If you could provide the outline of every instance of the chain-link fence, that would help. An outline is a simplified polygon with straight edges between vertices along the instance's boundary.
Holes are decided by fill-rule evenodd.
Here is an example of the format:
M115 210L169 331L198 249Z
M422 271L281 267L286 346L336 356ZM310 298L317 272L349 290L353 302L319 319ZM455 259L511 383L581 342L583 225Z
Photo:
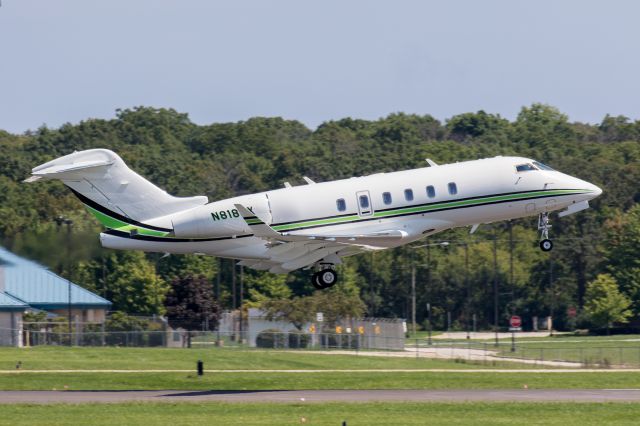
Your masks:
M109 346L132 347L254 347L266 349L299 349L320 350L325 349L362 350L394 348L400 350L404 349L405 339L385 336L354 333L318 333L263 331L257 335L254 344L250 344L248 332L195 331L179 330L153 331L93 331L71 332L49 329L41 330L23 330L23 346L40 346L44 345L63 346Z
M633 339L624 340L613 339L609 342L600 340L588 341L588 339L573 343L569 342L551 342L503 341L498 343L469 340L465 341L435 339L430 343L425 339L407 339L405 344L406 350L414 353L416 357L423 357L454 360L458 362L470 362L486 364L505 363L517 363L537 366L567 368L640 368L640 341Z

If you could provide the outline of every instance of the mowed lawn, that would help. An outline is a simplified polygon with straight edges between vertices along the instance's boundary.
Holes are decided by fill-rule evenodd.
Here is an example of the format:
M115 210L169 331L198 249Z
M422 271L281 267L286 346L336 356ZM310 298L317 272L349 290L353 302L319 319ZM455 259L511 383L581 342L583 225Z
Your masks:
M22 370L92 370L96 369L133 370L152 370L156 369L176 370L191 369L195 372L197 360L202 360L206 369L375 369L478 368L478 364L457 363L452 361L410 357L392 357L366 356L366 352L362 351L357 355L340 355L306 352L226 348L197 348L189 349L167 348L75 347L39 346L28 348L0 348L0 370L14 370L19 362ZM515 368L520 366L505 363L504 366Z
M508 363L498 366L426 359L341 355L260 350L212 349L120 348L102 348L34 347L21 349L7 348L0 349L0 371L15 371L17 362L21 363L20 373L0 373L0 390L44 390L59 389L82 390L120 390L135 389L158 390L166 389L187 390L383 389L517 389L526 386L530 388L640 388L640 373L607 371L591 373L577 371L568 373L519 372L523 365ZM205 372L203 377L196 376L196 361L202 359L206 369L287 370L320 370L341 369L378 371L346 372ZM409 372L386 371L388 369L432 369L459 370L450 372L424 371ZM112 370L190 370L183 372L108 372ZM28 372L42 370L108 370L103 372ZM467 369L488 368L489 372L463 372ZM513 372L499 373L494 370L511 366Z
M3 405L0 425L32 425L36 424L59 425L79 424L106 425L194 425L205 424L228 425L342 425L345 420L348 425L506 425L540 424L569 426L574 425L582 426L611 424L622 425L636 425L640 416L640 404L616 403L403 403L367 403L283 404L189 403L176 404L168 403L131 403L127 404L39 405Z

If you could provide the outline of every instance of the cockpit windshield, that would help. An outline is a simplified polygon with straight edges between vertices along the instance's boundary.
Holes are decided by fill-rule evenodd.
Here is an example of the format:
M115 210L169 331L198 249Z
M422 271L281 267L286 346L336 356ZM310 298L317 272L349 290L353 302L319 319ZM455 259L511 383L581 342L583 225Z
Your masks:
M554 169L542 163L535 161L531 162L533 163L526 163L520 164L515 166L517 172L522 172L540 170L555 171Z
M522 164L516 165L516 171L519 172L532 171L537 169L530 163L524 163L526 164Z
M541 170L554 171L556 170L542 163L535 161L532 163L538 168Z

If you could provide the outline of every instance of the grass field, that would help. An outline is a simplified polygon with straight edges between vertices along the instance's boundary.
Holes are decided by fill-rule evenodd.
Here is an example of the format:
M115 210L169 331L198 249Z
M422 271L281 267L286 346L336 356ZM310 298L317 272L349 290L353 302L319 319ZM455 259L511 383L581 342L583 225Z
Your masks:
M546 337L536 337L516 338L516 352L511 352L511 339L501 339L498 347L494 346L494 339L441 339L433 340L433 346L441 348L445 347L470 348L481 349L489 351L496 351L503 357L553 361L564 361L579 362L588 366L592 365L640 367L640 335L594 336L580 336L563 334ZM428 347L426 340L422 338L417 341L420 347ZM409 345L415 345L414 341L408 340Z
M195 370L197 360L203 360L205 368L214 369L378 369L469 368L477 368L478 365L463 364L444 360L366 356L366 352L360 352L360 355L332 355L305 352L268 350L250 350L226 348L186 349L152 348L84 347L70 347L41 346L29 348L0 348L0 370L13 370L19 361L23 370L45 369L49 370L80 369L191 369ZM516 369L518 365L509 365Z
M385 403L267 404L185 403L181 404L159 403L133 403L127 404L43 405L18 405L2 406L0 425L31 425L36 424L59 425L87 423L94 425L183 425L206 424L228 425L232 424L251 425L341 425L344 420L349 426L356 425L506 425L537 424L569 426L574 425L584 426L609 424L624 425L636 425L640 416L640 404L612 403L606 404L570 403L429 403L425 404L405 403Z
M165 389L186 390L289 390L334 389L521 389L526 385L531 389L619 389L640 388L640 373L611 372L595 373L454 373L430 372L402 373L327 373L298 374L286 373L207 373L201 377L185 373L90 373L44 374L28 373L16 375L0 375L0 390L59 390L67 388L71 390L161 390Z
M530 388L636 388L640 386L640 372L618 372L520 373L518 364L483 365L441 360L360 356L256 350L211 349L119 348L108 347L104 348L37 347L33 348L0 348L0 370L14 371L18 360L22 363L21 374L0 374L0 390L46 390L67 388L73 390L123 390L127 389L158 390L165 389L192 390L327 389L518 389L526 385ZM202 378L195 375L197 359L202 359L207 369L294 369L298 370L359 369L453 369L462 370L482 368L513 367L514 373L416 372L324 372L302 373L267 372L239 372L206 373ZM109 372L37 373L28 371L38 369L70 369L74 370L113 369L121 370L184 369L193 372L147 372L115 373Z

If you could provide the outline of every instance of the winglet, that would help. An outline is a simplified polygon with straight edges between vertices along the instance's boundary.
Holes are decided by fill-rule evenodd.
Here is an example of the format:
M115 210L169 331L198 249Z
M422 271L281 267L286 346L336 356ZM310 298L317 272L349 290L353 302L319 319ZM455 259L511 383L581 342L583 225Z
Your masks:
M234 204L234 205L242 217L251 229L254 235L258 237L273 238L278 238L283 236L274 230L269 226L261 219L247 208L240 204Z

